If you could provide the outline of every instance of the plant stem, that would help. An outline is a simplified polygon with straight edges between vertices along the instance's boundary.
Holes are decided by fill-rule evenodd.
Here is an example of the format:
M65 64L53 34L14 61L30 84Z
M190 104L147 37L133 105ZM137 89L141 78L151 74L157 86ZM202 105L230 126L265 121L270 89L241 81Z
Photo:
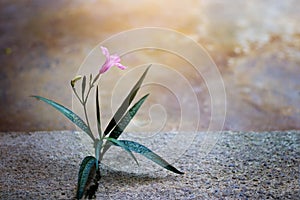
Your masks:
M86 96L84 100L83 98L82 106L83 104L84 112L85 116L88 127L91 129L87 113L87 106L86 108L88 98L91 90L92 89L94 85L90 85Z
M84 98L84 94L82 94L82 100L79 96L75 88L75 87L72 86L72 89L75 95L81 104L82 104L83 108L86 121L87 125L91 131L91 127L89 121L87 110L87 105L86 107L88 99L88 98L90 94L91 90L94 86L95 82L97 81L100 76L100 74L98 74L91 83L91 77L93 76L90 76L89 86L88 91L85 97Z
M73 86L72 88L75 95L82 105L83 105L83 102L80 98L77 92L76 91L76 90Z
M84 103L83 105L85 117L86 118L87 126L91 129L88 118L87 113L86 104Z
M87 109L86 106L88 99L90 93L92 88L94 87L94 83L96 82L99 77L99 73L95 78L92 83L89 84L89 88L85 98L83 96L82 99L83 97L82 101L80 101L83 106L84 110L84 112L87 124L90 129L91 129L87 113Z

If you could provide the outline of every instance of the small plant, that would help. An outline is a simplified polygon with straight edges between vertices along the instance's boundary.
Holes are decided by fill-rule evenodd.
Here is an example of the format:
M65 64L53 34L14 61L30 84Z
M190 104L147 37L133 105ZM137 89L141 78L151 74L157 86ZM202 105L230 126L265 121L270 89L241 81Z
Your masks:
M95 77L91 73L87 82L87 76L76 76L71 82L72 89L75 95L83 107L85 117L85 121L69 109L58 103L49 99L39 96L32 96L37 99L45 102L59 111L68 118L89 136L92 140L94 144L95 156L88 156L84 158L80 166L78 177L78 181L76 199L89 198L94 198L101 177L100 170L100 164L104 155L112 145L120 147L129 153L129 154L135 161L138 165L138 161L132 152L138 153L144 156L166 169L178 174L184 174L178 170L158 155L153 152L148 148L136 142L127 140L117 140L137 112L148 96L149 94L145 95L129 108L139 89L150 67L148 67L134 86L129 93L108 124L106 128L102 131L101 126L100 113L99 96L98 85L96 89L96 115L98 135L97 137L92 133L87 111L87 106L88 98L92 89L94 88L100 76L113 66L117 66L121 69L127 68L120 63L121 59L118 55L110 55L106 47L101 47L102 51L106 58L105 62ZM81 94L77 93L75 85L81 79Z

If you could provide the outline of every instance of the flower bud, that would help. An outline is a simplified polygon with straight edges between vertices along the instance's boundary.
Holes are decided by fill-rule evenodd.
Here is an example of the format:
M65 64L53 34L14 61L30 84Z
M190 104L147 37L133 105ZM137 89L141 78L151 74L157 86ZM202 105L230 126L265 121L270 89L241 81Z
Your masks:
M82 78L82 76L80 75L78 75L74 77L71 81L71 86L74 88L76 82Z

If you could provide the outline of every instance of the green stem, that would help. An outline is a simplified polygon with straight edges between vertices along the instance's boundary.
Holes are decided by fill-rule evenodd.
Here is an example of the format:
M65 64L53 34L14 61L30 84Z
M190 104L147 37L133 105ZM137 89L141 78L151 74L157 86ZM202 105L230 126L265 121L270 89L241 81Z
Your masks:
M86 121L87 124L90 129L91 129L90 123L87 115L87 111L86 107L87 101L89 97L91 91L94 86L95 83L98 79L100 75L99 73L95 78L92 83L90 81L89 86L89 88L87 93L84 100L84 97L82 97L82 103L85 117Z
M93 85L89 85L89 89L87 94L85 99L83 95L82 98L82 100L79 96L75 88L73 86L72 88L75 95L79 101L82 105L84 110L84 113L86 120L87 125L91 131L91 129L87 114L87 110L86 105L88 97L92 87L93 87Z
M83 101L83 105L85 105L87 103L88 97L90 93L90 92L94 85L90 85L86 96L84 100Z
M86 118L87 126L91 129L90 125L87 114L86 104L84 103L83 105L85 117Z
M88 127L91 129L87 113L87 106L86 108L88 98L91 90L92 89L94 85L89 85L89 88L86 96L84 100L83 98L82 106L83 104L84 112L85 116Z
M91 129L87 113L87 109L86 106L88 99L90 93L92 88L93 88L95 83L99 77L99 75L97 75L93 81L93 82L89 84L89 88L85 98L83 97L82 101L80 101L83 106L84 110L84 112L87 124L90 129ZM79 95L76 92L77 96Z
M86 120L87 125L90 130L91 130L91 128L88 117L87 112L87 105L86 107L88 99L88 98L92 88L93 88L95 83L98 79L100 76L100 74L98 74L91 83L91 77L92 77L90 74L89 88L87 93L85 97L84 98L84 94L82 94L82 100L79 96L74 86L75 85L72 85L72 89L76 97L82 105L83 107L84 113ZM101 149L99 152L100 155L101 151Z
M74 93L77 98L80 102L82 105L83 103L83 102L80 98L77 92L76 91L76 90L73 86L72 88Z

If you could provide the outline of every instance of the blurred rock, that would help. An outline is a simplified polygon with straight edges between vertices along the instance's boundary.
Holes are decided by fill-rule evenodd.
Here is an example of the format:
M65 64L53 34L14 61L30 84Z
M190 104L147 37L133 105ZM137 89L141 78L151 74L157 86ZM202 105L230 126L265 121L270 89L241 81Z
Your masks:
M298 11L299 1L295 0L279 1L263 1L255 0L250 2L238 1L199 0L179 1L157 1L143 0L138 3L127 0L122 1L121 7L119 1L99 1L95 0L61 1L40 0L24 1L0 1L0 66L0 102L1 107L0 118L0 130L7 131L74 129L73 125L56 111L28 97L32 94L42 95L56 100L68 107L72 107L71 90L69 86L69 80L73 78L83 60L98 43L111 36L122 31L134 28L153 26L173 29L181 32L196 40L206 48L218 66L225 82L227 95L227 116L224 128L236 130L252 130L299 129L299 81L300 73L299 66L300 34L299 23L300 15ZM200 103L201 120L199 125L201 130L205 130L208 126L211 112L210 97L204 81L191 70L179 72L189 79ZM160 99L171 121L165 126L167 130L176 130L179 122L188 125L192 122L193 116L182 122L172 120L176 116L180 113L176 106L177 101L169 102L170 98L162 97L165 89L157 89L161 94L152 95L150 100L153 104ZM149 119L148 113L141 113L137 122L142 124ZM111 96L111 88L108 87L101 92L106 97ZM111 113L110 109L103 109L103 116L108 119ZM173 69L177 69L174 63L178 64L177 60L167 62ZM111 100L103 103L103 108L111 108ZM189 106L189 98L183 95L183 101ZM112 74L112 81L121 74ZM183 94L185 89L178 86L178 90ZM139 59L152 58L148 56ZM165 79L172 80L172 76Z
M296 55L299 54L299 47L294 44L283 44L280 40L268 43L263 47L252 52L246 56L235 59L231 64L230 69L233 73L233 77L227 77L228 89L227 87L228 101L228 113L227 124L229 129L238 129L242 127L249 130L293 129L300 129L300 111L300 67L299 69L300 57Z

